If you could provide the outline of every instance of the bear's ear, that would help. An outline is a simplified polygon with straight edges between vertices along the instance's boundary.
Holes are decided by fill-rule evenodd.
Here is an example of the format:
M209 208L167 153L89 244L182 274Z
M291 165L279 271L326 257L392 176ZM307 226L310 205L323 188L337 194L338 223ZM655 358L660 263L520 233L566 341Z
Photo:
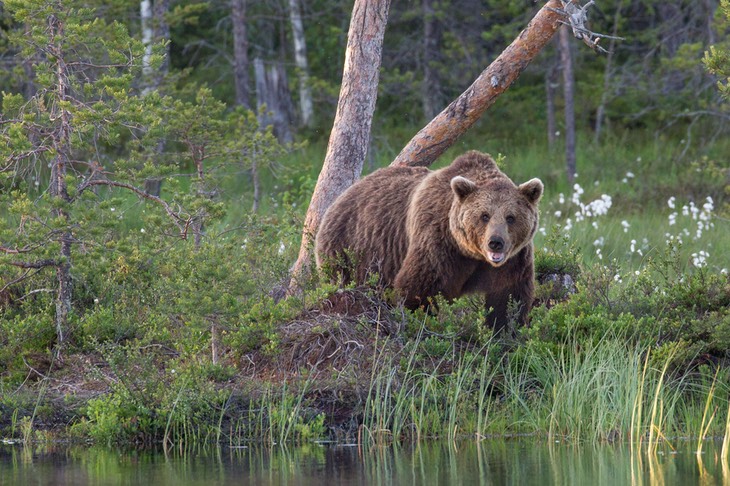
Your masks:
M453 191L457 196L461 200L462 200L475 191L476 191L477 187L473 182L466 178L462 176L456 176L450 180L450 184Z
M543 184L540 179L534 178L522 184L518 188L521 193L533 204L537 204L541 197L543 193L544 188Z

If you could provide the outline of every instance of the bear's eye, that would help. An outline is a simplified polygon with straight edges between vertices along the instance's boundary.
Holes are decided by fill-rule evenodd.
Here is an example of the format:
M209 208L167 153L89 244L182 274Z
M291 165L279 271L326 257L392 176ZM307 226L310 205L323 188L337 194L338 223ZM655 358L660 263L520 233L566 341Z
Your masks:
M485 213L481 215L481 221L485 223L488 223L490 219L490 218L489 214Z
M510 215L511 216L507 216L506 221L507 223L511 225L512 224L515 222L515 217Z

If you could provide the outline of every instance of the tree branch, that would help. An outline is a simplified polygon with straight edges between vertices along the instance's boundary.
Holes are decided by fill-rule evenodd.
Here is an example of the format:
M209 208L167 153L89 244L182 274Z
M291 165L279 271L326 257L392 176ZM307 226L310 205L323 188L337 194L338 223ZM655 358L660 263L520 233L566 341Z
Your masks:
M602 38L607 38L623 40L623 38L594 33L586 27L588 9L595 4L595 0L591 0L582 7L578 4L571 0L561 0L563 8L554 10L559 14L567 18L567 22L560 21L572 28L574 37L583 41L588 47L597 52L606 53L609 52L598 44Z
M478 120L481 116L511 84L515 82L521 73L550 40L558 29L563 16L559 12L560 0L550 0L536 15L528 25L510 45L480 75L467 90L438 115L411 140L390 165L395 166L429 166Z
M162 207L171 219L180 232L181 239L187 239L187 235L189 228L192 223L194 218L190 216L185 217L181 216L179 211L175 211L166 201L159 197L152 195L145 191L131 184L103 179L94 179L93 177L96 171L93 171L91 177L79 186L78 194L80 195L82 191L91 186L108 186L126 189L136 194L140 197L154 202Z
M33 276L38 273L41 269L36 269L36 271L31 273L31 269L29 268L20 276L6 283L0 290L0 294L2 294L8 289L12 286L25 280Z
M31 269L39 269L51 266L58 267L58 261L54 259L46 259L33 262L13 261L9 262L10 265L15 266L20 268Z

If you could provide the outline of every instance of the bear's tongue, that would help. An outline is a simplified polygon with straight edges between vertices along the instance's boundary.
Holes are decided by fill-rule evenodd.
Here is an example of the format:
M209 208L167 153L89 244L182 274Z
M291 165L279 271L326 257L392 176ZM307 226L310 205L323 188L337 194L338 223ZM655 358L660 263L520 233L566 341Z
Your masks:
M495 263L499 263L500 262L504 259L505 255L504 253L488 252L488 256L491 261Z

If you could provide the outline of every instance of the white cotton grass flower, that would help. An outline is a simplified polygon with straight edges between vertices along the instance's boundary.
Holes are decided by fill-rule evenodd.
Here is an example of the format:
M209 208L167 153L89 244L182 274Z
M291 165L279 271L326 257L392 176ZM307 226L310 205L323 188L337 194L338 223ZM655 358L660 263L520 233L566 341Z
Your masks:
M580 197L584 192L583 188L577 183L575 183L573 187L573 194L571 200L574 204L579 205L580 205Z
M695 267L700 268L707 266L707 260L710 256L708 252L702 250L696 253L692 253L692 262Z
M624 219L621 223L621 224L623 228L624 233L627 233L629 228L630 228L630 224L625 220Z

